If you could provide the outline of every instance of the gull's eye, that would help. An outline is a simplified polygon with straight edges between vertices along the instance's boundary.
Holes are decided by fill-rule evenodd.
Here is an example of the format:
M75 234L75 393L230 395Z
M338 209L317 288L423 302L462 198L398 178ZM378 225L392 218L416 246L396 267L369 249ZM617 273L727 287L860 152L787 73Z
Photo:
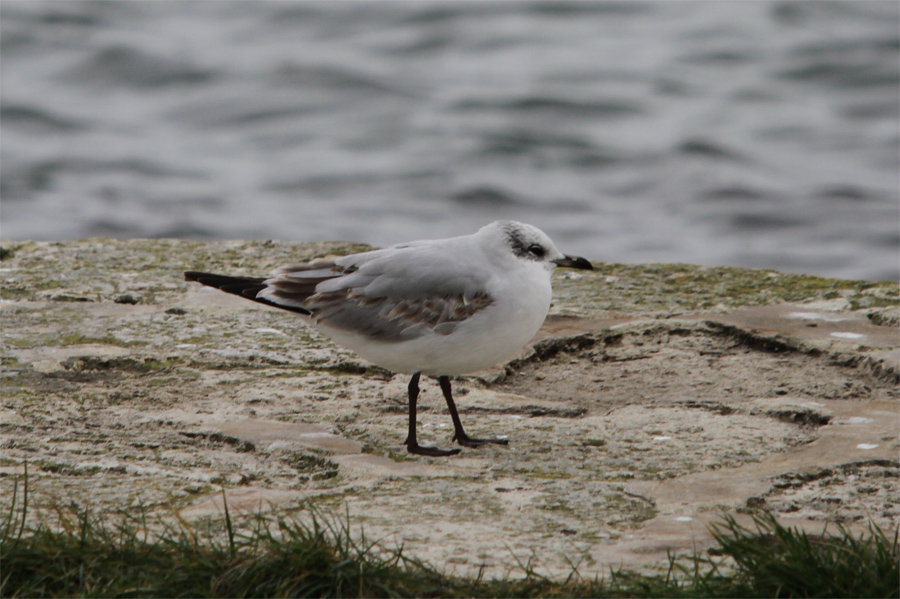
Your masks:
M535 257L539 259L543 258L545 255L545 249L541 245L537 244L532 244L527 247L527 251Z

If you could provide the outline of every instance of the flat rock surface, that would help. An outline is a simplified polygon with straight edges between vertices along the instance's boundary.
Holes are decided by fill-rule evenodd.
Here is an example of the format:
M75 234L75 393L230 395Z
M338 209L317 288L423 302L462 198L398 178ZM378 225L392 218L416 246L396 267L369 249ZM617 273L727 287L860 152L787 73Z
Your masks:
M558 272L552 313L534 341L509 363L453 382L462 418L471 436L507 435L510 446L467 449L452 459L415 457L404 452L407 379L370 366L286 313L182 281L183 269L257 275L287 263L363 249L349 244L209 243L162 240L117 241L98 239L61 243L16 243L3 249L3 402L0 408L0 491L6 504L27 463L33 507L75 503L100 511L179 510L183 518L217 520L222 512L223 490L232 514L295 510L300 518L309 504L347 514L368 536L458 574L504 575L529 561L543 573L564 576L578 562L581 574L606 573L610 566L655 567L665 562L667 552L690 552L712 542L706 526L726 513L742 516L766 508L790 524L817 531L828 522L860 527L870 520L890 529L900 524L900 481L898 413L900 290L896 284L831 280L738 269L707 269L683 265L599 265L594 273ZM452 426L436 381L423 380L419 421L420 443L451 447Z

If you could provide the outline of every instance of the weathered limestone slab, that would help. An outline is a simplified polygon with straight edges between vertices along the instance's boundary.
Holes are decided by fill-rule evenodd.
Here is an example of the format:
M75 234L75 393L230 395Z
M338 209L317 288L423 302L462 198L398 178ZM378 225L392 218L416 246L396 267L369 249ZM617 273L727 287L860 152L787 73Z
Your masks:
M99 510L178 509L186 519L218 517L225 493L232 514L262 510L299 510L308 503L347 512L369 535L462 575L486 566L486 575L501 575L530 558L545 573L565 575L579 561L582 573L606 572L610 565L649 567L665 561L667 552L692 551L711 541L705 526L725 513L744 514L768 508L789 523L816 530L829 521L859 526L869 519L892 528L900 522L898 387L900 376L900 288L897 284L829 280L739 269L708 269L683 265L600 265L594 273L559 273L551 316L535 340L514 361L456 382L463 419L472 435L508 435L510 446L467 449L455 458L410 457L404 450L407 379L370 366L302 324L295 316L181 281L184 269L260 274L286 263L362 249L353 245L98 239L73 242L5 244L0 261L3 399L0 409L0 496L6 502L27 461L34 506L79 502ZM436 381L424 381L419 423L422 442L449 446L452 429Z

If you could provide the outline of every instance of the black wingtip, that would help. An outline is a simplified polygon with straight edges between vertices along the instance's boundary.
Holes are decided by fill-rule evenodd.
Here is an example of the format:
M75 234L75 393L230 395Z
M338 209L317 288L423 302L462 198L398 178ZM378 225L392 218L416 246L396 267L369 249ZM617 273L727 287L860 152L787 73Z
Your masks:
M266 288L263 277L239 277L192 271L184 271L185 281L197 282L205 286L212 287L228 293L249 299L259 303L305 315L310 315L310 311L301 307L290 305L283 305L258 296L259 292Z

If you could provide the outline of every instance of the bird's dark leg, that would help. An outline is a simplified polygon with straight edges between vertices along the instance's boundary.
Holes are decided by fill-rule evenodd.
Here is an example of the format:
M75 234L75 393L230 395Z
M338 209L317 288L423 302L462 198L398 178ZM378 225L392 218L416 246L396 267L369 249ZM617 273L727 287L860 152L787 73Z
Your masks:
M455 403L452 397L451 384L450 380L448 376L440 376L438 379L444 396L454 425L455 433L453 439L461 445L468 447L477 447L488 444L495 444L504 445L508 444L508 440L495 438L487 439L476 439L468 437L464 430L456 408Z
M408 385L408 399L409 403L408 416L408 436L404 443L407 444L417 445L416 436L416 426L417 420L416 416L417 408L417 399L419 392L418 384L420 377L420 373L416 371L413 375Z
M418 382L421 374L417 371L412 377L408 386L409 400L409 424L408 435L405 443L409 453L427 456L438 457L458 454L460 449L444 450L432 447L423 447L418 445L416 433L416 407L419 390Z

